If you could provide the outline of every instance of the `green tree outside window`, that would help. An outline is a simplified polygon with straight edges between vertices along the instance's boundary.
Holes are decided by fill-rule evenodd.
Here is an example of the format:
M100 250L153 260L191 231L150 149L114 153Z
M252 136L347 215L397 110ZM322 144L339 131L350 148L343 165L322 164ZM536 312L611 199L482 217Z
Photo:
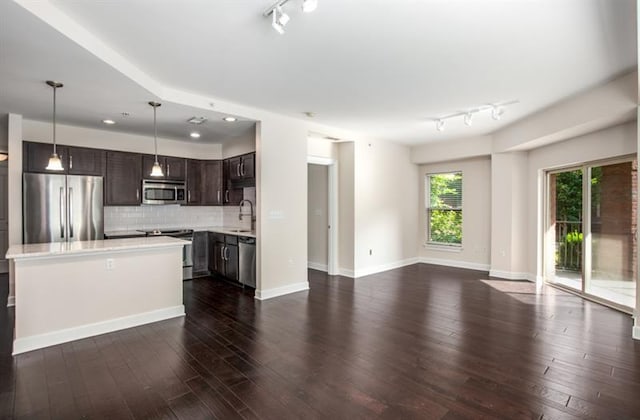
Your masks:
M460 245L462 242L462 172L453 172L451 173L429 174L426 178L427 194L428 242L445 244L450 245Z

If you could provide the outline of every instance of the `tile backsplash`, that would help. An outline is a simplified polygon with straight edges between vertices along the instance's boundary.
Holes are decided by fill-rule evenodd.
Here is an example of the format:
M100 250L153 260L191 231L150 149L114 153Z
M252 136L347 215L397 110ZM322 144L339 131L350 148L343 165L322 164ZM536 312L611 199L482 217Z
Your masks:
M239 206L191 206L169 205L148 205L144 206L104 206L104 228L105 232L160 228L177 228L224 227L250 228L250 207L246 205L242 207L243 219L239 219ZM257 213L256 202L256 191L255 187L244 188L243 197L254 203L254 217Z
M223 207L215 206L194 206L164 205L150 206L104 206L104 232L115 231L177 227L192 228L212 226L223 226Z

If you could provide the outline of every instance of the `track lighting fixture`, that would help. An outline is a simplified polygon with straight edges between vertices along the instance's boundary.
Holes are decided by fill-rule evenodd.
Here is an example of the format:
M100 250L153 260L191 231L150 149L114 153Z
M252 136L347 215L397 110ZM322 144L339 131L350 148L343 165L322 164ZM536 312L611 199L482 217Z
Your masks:
M463 117L465 125L471 126L473 121L474 115L485 111L489 111L493 120L500 120L505 113L505 106L511 105L519 103L518 99L510 101L497 103L490 103L478 107L470 108L465 110L442 116L431 118L428 119L434 121L436 130L439 131L444 131L445 123L446 120L459 117Z
M290 20L290 16L283 11L283 6L290 0L279 0L263 12L263 16L268 17L271 15L272 21L272 27L280 34L284 34L284 28ZM302 8L303 12L308 13L315 11L317 8L318 0L302 0Z

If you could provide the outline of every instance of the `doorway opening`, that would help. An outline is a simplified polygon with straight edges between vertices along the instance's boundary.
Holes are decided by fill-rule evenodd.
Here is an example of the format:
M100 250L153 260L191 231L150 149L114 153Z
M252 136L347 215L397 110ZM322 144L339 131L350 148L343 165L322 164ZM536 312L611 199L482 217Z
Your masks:
M637 267L637 160L633 157L587 164L547 172L546 205L547 213L544 251L545 281L591 299L630 313L635 308Z
M337 200L338 188L337 163L334 159L315 157L308 157L308 267L314 269L327 272L330 276L338 274L337 253L337 219L338 207Z

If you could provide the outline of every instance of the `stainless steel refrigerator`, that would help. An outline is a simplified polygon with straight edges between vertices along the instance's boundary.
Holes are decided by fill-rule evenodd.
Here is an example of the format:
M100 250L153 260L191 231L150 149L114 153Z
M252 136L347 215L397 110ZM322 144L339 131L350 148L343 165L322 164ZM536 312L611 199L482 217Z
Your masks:
M23 173L23 240L24 244L35 243L63 242L104 239L103 182L103 177L49 174Z

